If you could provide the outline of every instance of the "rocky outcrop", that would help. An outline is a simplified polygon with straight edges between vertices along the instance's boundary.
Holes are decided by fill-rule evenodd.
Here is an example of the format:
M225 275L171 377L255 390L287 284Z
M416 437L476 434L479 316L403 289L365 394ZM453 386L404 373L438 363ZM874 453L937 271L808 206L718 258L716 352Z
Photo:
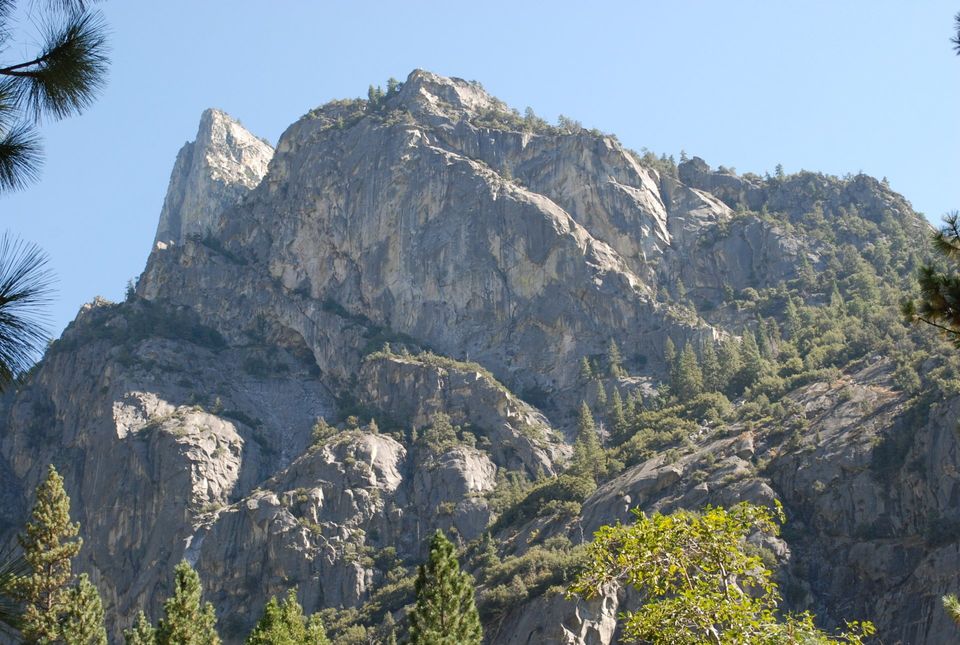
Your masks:
M240 123L221 111L210 108L203 113L195 141L184 145L178 153L163 206L154 243L168 244L180 242L189 235L205 236L218 228L216 219L224 211L237 204L243 196L258 185L266 173L274 151L268 143L248 132Z

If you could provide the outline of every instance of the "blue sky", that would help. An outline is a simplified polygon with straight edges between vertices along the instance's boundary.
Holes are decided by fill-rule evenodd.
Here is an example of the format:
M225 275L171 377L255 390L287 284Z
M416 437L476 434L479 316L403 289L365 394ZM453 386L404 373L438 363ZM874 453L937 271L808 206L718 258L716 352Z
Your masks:
M954 56L949 42L956 3L937 0L763 2L759 1L583 2L351 2L222 0L145 2L110 0L100 5L112 30L112 66L107 90L83 116L43 126L47 159L41 181L21 193L0 197L4 226L48 251L58 278L58 292L51 310L51 331L56 335L95 294L120 300L126 282L144 269L176 150L194 136L201 110L218 106L241 120L253 132L275 142L284 129L306 111L331 99L365 95L367 86L393 76L402 80L414 67L474 80L522 111L527 105L552 121L561 113L618 136L627 146L677 154L681 150L744 171L765 172L781 162L788 172L805 168L838 174L861 171L883 177L932 219L960 206L957 190L960 173L960 57ZM4 61L26 50L16 46L4 53Z

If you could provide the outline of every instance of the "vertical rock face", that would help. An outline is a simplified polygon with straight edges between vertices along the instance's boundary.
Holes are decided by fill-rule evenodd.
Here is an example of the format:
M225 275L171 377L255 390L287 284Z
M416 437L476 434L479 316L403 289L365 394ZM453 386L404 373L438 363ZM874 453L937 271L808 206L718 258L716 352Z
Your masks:
M616 613L636 607L637 598L613 591L595 601L571 600L556 593L575 569L579 545L601 524L629 519L629 511L782 500L797 531L762 545L781 566L796 609L813 607L826 621L873 616L891 642L945 642L949 627L934 609L957 563L957 536L923 541L927 521L952 528L960 467L956 435L937 419L910 420L911 397L896 389L892 363L878 351L847 365L835 356L796 356L791 368L767 375L762 387L783 387L767 405L802 411L809 437L787 437L781 417L759 414L721 427L691 412L690 429L668 450L641 452L594 492L571 491L563 474L575 429L570 415L584 399L605 417L598 392L644 395L656 410L655 386L666 375L662 345L744 334L779 321L789 285L838 268L831 250L843 245L903 271L928 229L904 200L870 178L837 179L809 173L773 180L713 170L698 158L671 168L626 150L614 137L519 116L477 84L416 69L400 87L373 101L335 101L312 111L287 129L274 150L221 111L204 112L198 135L177 157L152 252L134 298L119 304L97 302L82 311L25 384L5 401L0 420L0 537L9 537L22 522L31 491L50 462L63 471L86 542L79 564L104 592L115 639L142 607L157 617L174 563L185 557L199 569L228 643L240 643L269 597L297 585L305 608L360 608L357 618L374 627L388 611L401 621L426 537L440 528L466 548L464 564L478 575L489 643L616 643ZM804 220L856 209L866 214L849 226L808 233ZM889 443L905 461L879 479L872 464ZM612 338L619 343L626 374L608 368L606 354ZM790 380L813 359L825 367L810 381ZM584 357L596 374L580 374ZM909 446L896 433L909 427ZM838 610L833 597L852 599Z
M183 145L177 156L162 210L154 243L180 243L189 235L203 235L215 230L216 218L224 211L238 203L243 196L258 185L266 173L274 151L269 144L248 132L240 123L221 111L210 108L203 113L195 141Z

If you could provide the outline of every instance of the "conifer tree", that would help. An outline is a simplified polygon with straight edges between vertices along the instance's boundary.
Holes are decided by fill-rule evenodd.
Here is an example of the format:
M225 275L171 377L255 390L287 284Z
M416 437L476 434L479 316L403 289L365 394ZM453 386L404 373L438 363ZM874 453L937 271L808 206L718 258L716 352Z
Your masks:
M921 322L939 330L954 342L955 346L960 347L960 273L957 268L960 264L960 212L956 211L944 216L944 224L933 238L934 250L947 267L945 272L938 267L930 264L921 267L919 279L920 297L915 301L911 300L901 303L901 311L908 320L917 323Z
M619 433L624 431L626 427L626 417L621 396L618 388L615 387L611 396L608 412L608 416L610 421L613 425L615 432Z
M77 585L69 590L67 600L67 609L62 629L63 642L67 645L107 645L107 637L104 625L104 613L101 598L96 588L90 581L87 574L80 574Z
M143 611L140 611L135 624L131 629L125 630L124 635L126 645L156 645L156 630L147 618Z
M594 379L594 374L588 358L585 355L581 360L580 365L579 378L584 383L588 383Z
M675 345L670 337L668 336L664 344L664 361L668 369L670 375L670 379L672 382L677 356Z
M743 362L743 367L741 370L741 383L743 387L748 387L761 378L765 370L765 362L761 354L754 333L747 329L743 335L743 340L741 346L741 354Z
M771 358L773 354L773 350L767 331L767 325L762 319L758 324L755 332L755 336L757 344L761 357L767 359Z
M309 623L297 598L296 589L291 589L283 600L279 601L274 597L267 603L262 616L246 641L246 645L330 645L318 617L314 623Z
M607 394L604 386L602 381L597 380L597 392L596 401L598 408L602 410L607 406L608 400Z
M728 337L721 343L718 354L718 363L720 368L718 381L721 385L721 389L725 391L729 391L734 389L735 381L743 366L741 355L739 342L733 337Z
M784 315L785 325L784 330L787 334L787 338L792 341L796 340L801 329L801 322L798 310L792 298L788 296L784 311Z
M623 374L621 353L615 340L611 338L607 351L607 358L608 368L610 376L617 378Z
M37 489L36 501L24 533L18 539L31 572L19 579L17 586L18 595L24 607L21 634L24 643L53 643L60 640L62 623L68 610L71 595L68 586L73 580L71 560L80 550L83 541L78 537L79 525L71 522L69 515L70 501L64 489L62 478L51 464L46 478Z
M710 392L718 392L723 389L723 385L721 378L721 372L717 354L713 341L709 340L703 346L701 353L701 368L703 380L703 390Z
M478 613L475 603L473 580L469 574L460 570L453 545L439 529L432 538L428 561L420 566L415 584L417 601L410 615L410 645L480 645L483 636Z
M164 617L159 623L156 634L157 645L220 645L221 641L215 629L216 618L213 606L209 603L202 603L202 590L199 576L189 563L183 561L175 567L174 595L164 602Z
M588 476L596 480L605 469L606 460L592 414L588 405L584 401L580 408L578 423L578 433L573 448L573 453L571 461L571 471L577 475Z
M700 394L703 388L703 380L696 354L688 341L679 357L676 373L676 379L671 388L681 401L689 400Z

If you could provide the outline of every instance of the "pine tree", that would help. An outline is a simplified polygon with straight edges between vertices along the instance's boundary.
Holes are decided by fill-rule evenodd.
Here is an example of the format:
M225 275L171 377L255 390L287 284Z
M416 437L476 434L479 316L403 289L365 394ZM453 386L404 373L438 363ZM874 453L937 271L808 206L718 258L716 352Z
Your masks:
M696 354L688 341L679 357L676 373L676 382L672 384L672 389L679 399L684 401L689 400L700 394L703 388L703 380Z
M396 628L395 620L390 612L387 612L384 618L381 628L382 637L381 639L384 645L397 645Z
M718 353L718 363L720 368L718 381L721 385L721 389L725 392L731 392L736 391L737 379L743 367L739 343L735 337L727 337L720 345Z
M143 611L140 611L135 624L131 629L125 630L124 634L126 645L156 645L156 630L147 618Z
M617 378L623 374L621 353L615 340L611 339L608 345L607 354L607 363L610 376Z
M749 387L763 376L766 364L760 352L754 333L750 330L746 330L743 335L743 340L741 346L741 354L743 362L743 366L741 370L740 383L743 387Z
M767 327L765 321L761 320L758 324L755 333L755 338L759 350L762 357L768 359L772 357L773 351L767 332Z
M296 589L291 589L283 600L278 602L276 597L271 598L264 609L264 613L246 641L246 645L330 645L321 622L309 623L297 598Z
M71 560L80 550L83 541L78 536L80 526L69 521L70 500L63 487L63 479L51 464L46 478L37 489L36 501L24 534L18 539L31 572L18 580L17 593L24 606L21 635L25 643L52 643L60 640L62 622L68 610L71 595L68 586L73 580Z
M670 337L668 336L665 341L664 346L664 361L671 374L673 372L677 357L675 345Z
M784 315L785 325L784 330L787 334L787 338L792 341L796 341L797 337L801 330L802 325L798 311L792 297L788 296L784 311Z
M606 459L589 406L584 401L580 407L578 423L578 433L573 448L573 453L571 461L571 470L575 475L588 476L596 480L605 470Z
M582 383L588 383L594 379L594 374L588 358L585 355L581 360L580 365L579 377Z
M721 371L717 354L712 340L708 340L703 346L701 353L701 368L703 379L703 390L710 392L718 392L722 390L724 385L721 380Z
M107 645L107 637L104 625L104 613L101 598L96 588L89 580L87 574L80 574L77 585L69 590L67 601L67 609L62 629L63 642L67 645Z
M611 396L608 413L609 420L613 425L615 432L620 433L624 431L626 427L626 419L622 399L618 388L615 387Z
M208 603L203 604L201 599L202 591L200 579L197 573L185 560L175 567L174 595L164 602L164 618L160 621L156 635L157 645L220 645L221 641L215 630L216 617L212 604Z
M438 529L431 541L428 562L419 566L415 585L417 602L410 616L410 645L480 645L483 635L475 603L473 581L470 575L460 571L453 544Z
M598 408L602 410L607 406L608 400L607 394L604 386L601 380L597 380L597 388L596 403Z

